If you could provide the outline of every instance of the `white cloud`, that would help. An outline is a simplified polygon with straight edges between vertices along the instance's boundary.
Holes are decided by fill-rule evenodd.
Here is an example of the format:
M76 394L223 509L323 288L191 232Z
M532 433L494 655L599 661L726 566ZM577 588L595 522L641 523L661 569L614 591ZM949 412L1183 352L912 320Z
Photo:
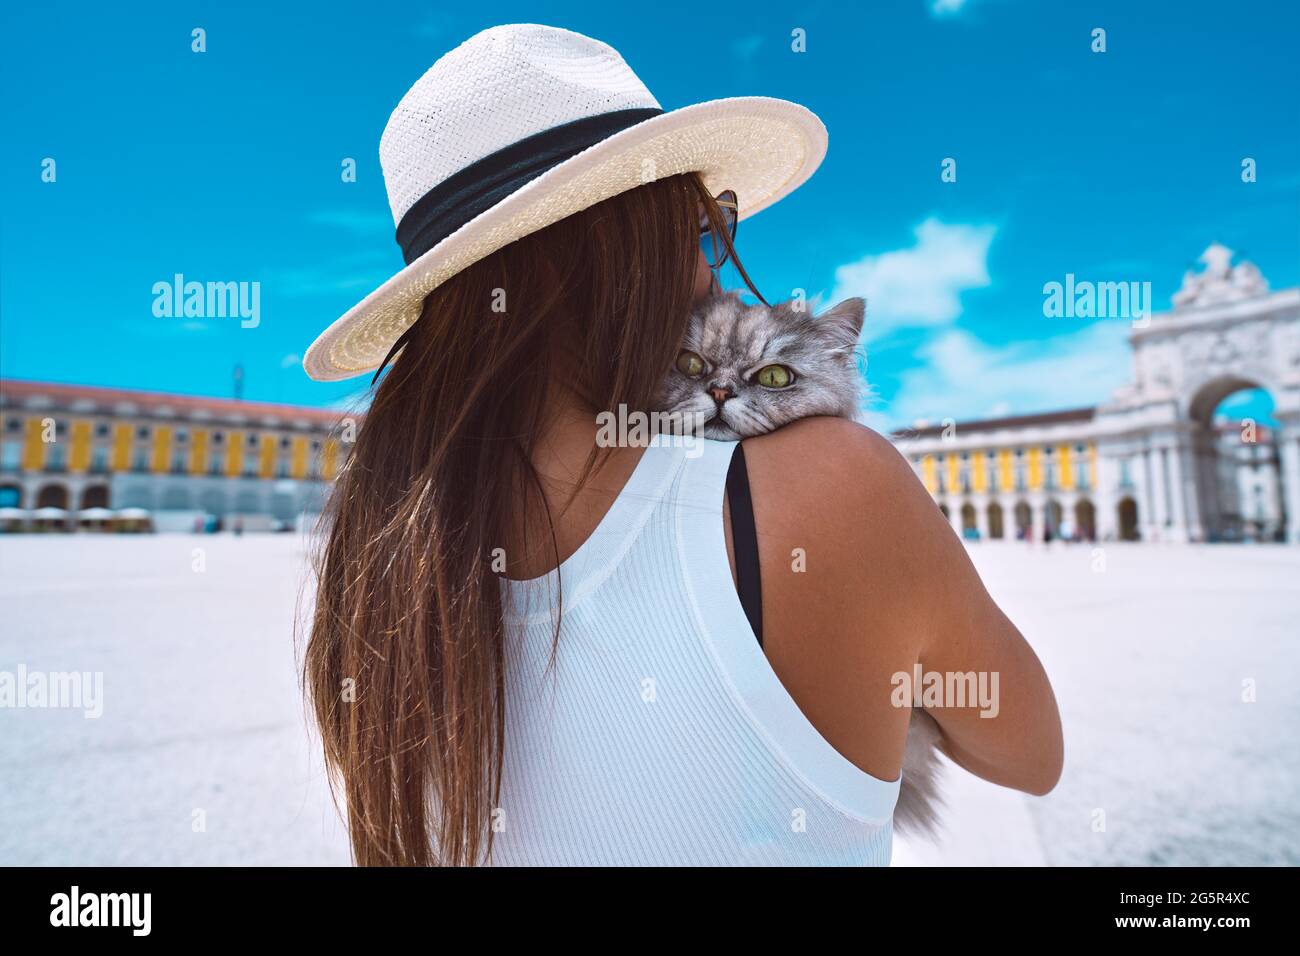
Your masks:
M1109 399L1111 392L1131 379L1131 353L1126 339L1131 327L1125 320L1098 320L1074 332L1042 340L1016 342L997 346L989 345L968 332L956 329L943 331L916 352L920 363L902 374L896 395L878 412L895 425L910 425L919 420L938 421L948 418L960 421L1012 414L1023 414L1096 404Z
M928 5L932 14L937 17L954 16L960 13L968 4L969 0L928 0Z
M837 268L830 302L853 296L864 296L868 304L863 340L874 340L897 328L935 326L952 323L961 313L961 292L990 285L986 259L996 228L989 225L947 224L930 217L915 227L916 244L911 247L868 256Z

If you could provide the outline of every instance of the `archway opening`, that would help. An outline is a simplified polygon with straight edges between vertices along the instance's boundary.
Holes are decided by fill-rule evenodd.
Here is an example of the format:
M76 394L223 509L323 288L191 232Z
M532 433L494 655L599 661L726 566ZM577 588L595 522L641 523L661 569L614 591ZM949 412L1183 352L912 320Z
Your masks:
M1004 518L1002 506L996 502L991 502L987 509L987 515L989 534L990 539L1002 539L1004 536Z
M1061 536L1061 531L1063 520L1063 511L1061 503L1055 499L1048 499L1045 510L1045 539L1055 539Z
M125 488L121 495L120 506L124 508L138 508L146 510L152 510L154 506L154 496L151 488L147 485L132 485Z
M165 489L161 495L160 510L177 511L192 510L193 506L189 490L181 486L173 486Z
M1080 498L1076 503L1074 509L1074 521L1077 540L1086 541L1096 541L1096 516L1095 507L1089 498Z
M109 508L109 490L107 485L92 485L82 491L80 509L101 508Z
M963 537L976 537L978 533L977 530L977 521L976 508L969 502L965 502L961 508L961 516Z
M1014 509L1014 514L1017 539L1028 540L1032 534L1032 509L1026 501L1018 501Z
M1199 387L1189 403L1188 413L1194 424L1192 438L1192 474L1187 491L1197 509L1204 539L1212 542L1273 541L1285 539L1286 516L1273 396L1256 382L1234 375L1223 375Z
M224 516L229 509L226 495L222 490L209 488L199 493L198 502L199 508L208 514L218 517Z
M37 494L36 509L49 507L67 509L69 505L69 494L66 486L59 484L48 484L41 487Z
M1138 519L1138 507L1134 498L1129 495L1120 500L1117 507L1118 529L1119 539L1125 541L1140 541L1140 535Z

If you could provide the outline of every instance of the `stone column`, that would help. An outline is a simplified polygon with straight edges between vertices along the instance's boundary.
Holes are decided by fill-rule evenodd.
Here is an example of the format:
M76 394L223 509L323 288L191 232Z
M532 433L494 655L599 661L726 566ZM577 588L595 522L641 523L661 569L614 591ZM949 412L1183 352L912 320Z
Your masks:
M1171 525L1169 529L1169 539L1184 543L1189 540L1191 530L1186 498L1181 443L1175 439L1175 444L1164 446L1160 452L1166 470L1166 492L1169 498L1169 514Z
M1144 453L1146 465L1147 492L1151 500L1150 534L1148 540L1164 541L1168 538L1168 521L1169 517L1164 464L1164 459L1159 448L1148 448Z
M1160 457L1160 466L1165 478L1161 482L1161 492L1165 497L1165 533L1164 537L1166 541L1187 541L1187 520L1183 513L1183 471L1178 464L1178 445L1161 445L1156 454Z
M66 523L69 528L75 531L80 529L78 518L81 502L81 497L87 482L84 473L72 473L67 475L66 484L68 495L67 509L68 513Z
M1281 467L1281 496L1285 520L1286 542L1293 544L1300 544L1300 424L1291 423L1282 425L1279 432Z
M989 507L996 505L1002 509L1002 540L1015 540L1015 515L1006 509L1006 497L996 493L995 496L989 497L988 502Z
M1081 530L1077 520L1076 508L1079 498L1078 493L1072 491L1062 492L1058 499L1061 506L1061 526L1070 528L1072 535L1078 535ZM1056 533L1064 535L1060 527Z
M1178 490L1175 495L1182 507L1182 524L1185 531L1184 540L1192 542L1205 542L1207 538L1201 490L1203 479L1195 432L1183 430L1178 434L1176 443L1170 452L1173 463L1173 475L1179 479Z
M1221 490L1219 486L1217 452L1213 434L1209 428L1197 428L1192 435L1192 471L1195 481L1193 493L1203 541L1222 535L1223 529Z
M40 472L29 472L22 475L21 479L22 489L22 496L21 507L31 511L37 507L37 498L40 487L45 483Z
M1092 498L1095 508L1096 537L1099 542L1118 538L1118 526L1117 503L1120 497L1118 488L1119 476L1118 460L1110 453L1102 449L1099 444L1098 451L1096 487L1091 490Z

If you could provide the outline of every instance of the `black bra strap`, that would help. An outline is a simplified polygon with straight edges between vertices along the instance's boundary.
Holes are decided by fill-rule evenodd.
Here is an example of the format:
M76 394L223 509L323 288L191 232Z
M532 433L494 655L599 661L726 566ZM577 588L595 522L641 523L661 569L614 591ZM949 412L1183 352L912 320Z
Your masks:
M726 480L726 486L737 579L738 594L744 610L761 647L763 642L760 568L752 501L742 444L737 443L732 456Z

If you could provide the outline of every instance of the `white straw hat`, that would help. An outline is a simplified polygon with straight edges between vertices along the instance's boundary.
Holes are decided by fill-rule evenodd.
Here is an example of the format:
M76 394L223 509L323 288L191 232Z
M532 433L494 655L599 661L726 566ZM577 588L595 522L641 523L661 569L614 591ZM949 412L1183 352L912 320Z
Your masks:
M712 192L735 190L742 219L776 202L802 184L819 165L826 151L826 129L813 113L797 104L761 96L716 100L666 112L613 48L581 34L542 25L514 24L485 29L439 59L402 98L382 134L379 152L390 204L407 266L327 328L308 349L303 364L310 378L325 381L350 378L377 369L403 333L418 318L425 296L452 275L513 241L622 192L661 178L695 170Z

